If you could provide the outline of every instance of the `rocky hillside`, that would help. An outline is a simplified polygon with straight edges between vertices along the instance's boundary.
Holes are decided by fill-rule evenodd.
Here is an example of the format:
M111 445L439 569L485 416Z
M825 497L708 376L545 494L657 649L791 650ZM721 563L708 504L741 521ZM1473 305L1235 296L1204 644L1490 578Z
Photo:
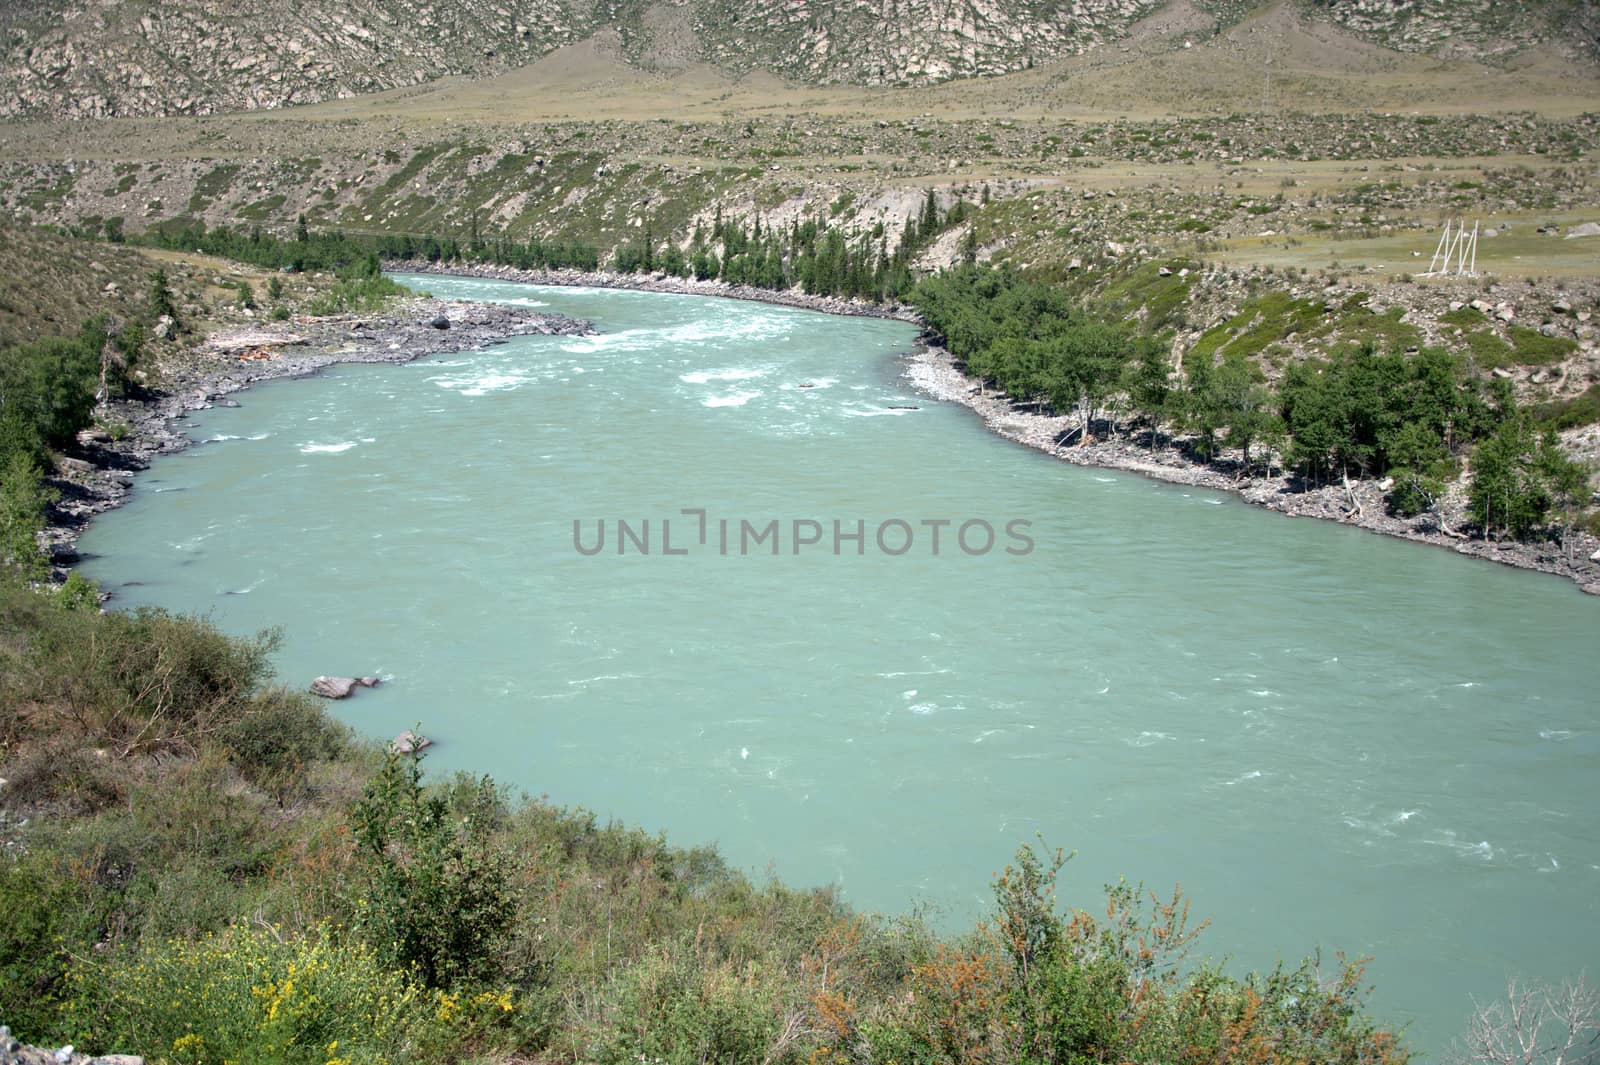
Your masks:
M1038 62L1080 53L1121 35L1132 22L1162 6L1162 0L805 0L763 5L746 0L702 0L694 14L707 57L732 70L764 69L804 81L822 83L893 84L1012 72Z
M278 107L413 85L451 74L481 75L520 65L590 33L603 12L561 0L457 0L446 6L420 0L168 0L110 4L86 0L17 0L0 6L0 42L5 58L0 80L0 116L96 117L165 114L196 114Z
M917 84L1015 71L1085 52L1130 35L1149 16L1156 32L1183 24L1185 38L1226 27L1267 6L1291 4L1392 48L1457 55L1500 55L1544 42L1592 58L1600 53L1600 15L1587 0L1544 0L1514 4L1477 0L783 0L457 0L446 7L423 0L146 0L113 4L90 0L13 0L0 6L0 117L78 118L212 113L280 107L418 85L449 75L484 76L527 64L561 46L597 36L642 67L669 71L702 61L736 74L759 70L810 83Z
M1313 0L1313 9L1347 28L1394 49L1410 52L1427 52L1444 55L1491 56L1511 53L1531 45L1549 42L1578 54L1600 55L1600 8L1588 0L1561 0L1549 3L1506 3L1501 0Z

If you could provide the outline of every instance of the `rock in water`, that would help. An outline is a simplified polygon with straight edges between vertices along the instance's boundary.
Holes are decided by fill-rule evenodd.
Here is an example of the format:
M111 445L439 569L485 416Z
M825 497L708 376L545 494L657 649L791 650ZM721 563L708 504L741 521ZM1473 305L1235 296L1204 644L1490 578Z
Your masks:
M360 686L370 688L376 688L381 682L380 678L373 676L364 676L356 679L356 683Z
M434 317L431 321L431 326L436 329L445 330L449 329L451 325L450 319L446 316L441 314Z
M310 686L310 693L329 699L340 699L347 698L359 683L356 678L319 676L313 680Z
M397 754L409 754L421 751L432 745L433 741L425 736L406 730L399 734L391 743L391 747Z

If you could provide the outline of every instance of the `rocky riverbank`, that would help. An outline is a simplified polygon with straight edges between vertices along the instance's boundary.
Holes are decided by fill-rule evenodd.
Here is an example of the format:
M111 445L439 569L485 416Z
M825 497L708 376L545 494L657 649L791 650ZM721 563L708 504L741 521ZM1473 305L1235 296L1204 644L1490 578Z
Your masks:
M1406 520L1387 513L1384 482L1365 480L1304 491L1286 475L1241 477L1225 468L1230 456L1224 455L1211 465L1195 461L1163 436L1152 450L1141 433L1134 440L1093 438L1081 446L1077 441L1081 424L1077 418L1022 410L1003 395L984 390L964 373L945 349L921 344L908 361L905 377L929 396L966 406L980 416L989 430L1077 465L1129 471L1169 482L1231 492L1246 502L1288 515L1336 521L1383 534L1442 547L1462 554L1569 578L1587 593L1600 595L1600 539L1584 533L1575 534L1570 549L1554 543L1487 542L1455 531L1467 524L1465 490L1461 483L1452 486L1442 508L1443 522L1434 514Z
M75 540L93 517L121 504L131 491L135 473L146 468L154 456L181 451L192 443L181 424L189 412L216 406L237 406L230 395L260 381L308 375L333 364L359 362L403 363L434 354L480 349L522 335L594 335L591 323L522 308L483 303L418 297L402 299L380 312L319 317L221 330L161 366L159 387L109 404L100 428L81 433L76 447L62 456L51 484L61 495L49 512L46 540L55 567L67 567L76 561Z
M394 272L409 272L501 280L521 283L575 287L589 287L686 295L711 296L757 302L833 314L903 321L920 326L925 325L914 308L899 304L877 304L869 301L810 295L797 290L772 290L714 280L692 280L661 274L627 274L569 269L526 269L490 264L440 264L427 261L387 263L385 268Z

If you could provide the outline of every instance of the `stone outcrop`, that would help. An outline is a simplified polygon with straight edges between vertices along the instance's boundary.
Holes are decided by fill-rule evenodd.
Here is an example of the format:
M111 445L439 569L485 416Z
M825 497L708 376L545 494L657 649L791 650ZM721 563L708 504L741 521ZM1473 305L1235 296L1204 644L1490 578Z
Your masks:
M93 1057L77 1053L74 1047L70 1045L52 1049L26 1045L13 1038L8 1026L0 1026L0 1065L143 1065L145 1059L134 1055L116 1054Z

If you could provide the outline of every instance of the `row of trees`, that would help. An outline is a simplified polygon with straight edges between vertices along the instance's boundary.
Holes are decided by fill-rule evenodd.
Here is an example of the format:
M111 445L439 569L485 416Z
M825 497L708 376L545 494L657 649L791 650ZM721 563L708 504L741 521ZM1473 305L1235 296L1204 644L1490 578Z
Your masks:
M612 266L621 273L652 272L778 290L800 285L808 294L885 301L905 299L915 283L911 262L938 235L968 218L973 207L960 199L948 209L940 208L936 194L930 189L917 216L908 218L891 252L888 234L881 223L853 237L824 217L793 219L787 227L764 227L761 217L724 219L719 206L709 230L702 224L696 225L687 255L674 240L662 241L648 223L638 241L625 243L615 250Z
M970 374L1001 389L1018 402L1078 413L1084 440L1103 422L1112 434L1140 423L1152 449L1168 428L1204 461L1215 460L1225 448L1238 451L1237 474L1268 473L1281 461L1308 488L1354 478L1392 478L1387 505L1404 517L1434 511L1469 455L1471 518L1486 535L1523 537L1557 520L1569 532L1590 500L1587 469L1563 455L1552 428L1540 428L1529 412L1518 409L1508 381L1481 376L1448 350L1429 348L1413 355L1380 351L1370 342L1347 345L1326 358L1292 363L1279 383L1269 383L1258 365L1240 354L1190 353L1175 373L1169 339L1141 333L1131 326L1098 321L1053 286L1026 280L1011 272L967 266L923 280L910 299Z
M975 207L962 199L943 209L930 188L918 213L907 219L892 250L883 224L852 236L823 216L791 222L788 227L764 227L761 217L724 219L719 207L710 228L698 223L686 253L677 240L661 236L648 221L639 239L618 245L607 266L624 273L645 272L780 290L799 285L810 294L885 301L905 298L916 281L910 262L936 237L969 218ZM368 263L363 273L373 274L381 261L424 261L436 263L491 263L525 269L600 269L601 257L594 246L578 241L531 239L519 242L504 234L482 235L475 215L466 237L404 234L351 234L339 229L315 232L301 215L292 238L282 238L260 227L207 226L202 220L184 219L164 221L130 238L139 243L171 250L199 251L268 269L317 270L343 274ZM976 259L975 235L970 231L961 253L968 263Z
M430 235L390 234L373 235L351 234L339 229L313 231L301 215L292 238L285 239L259 227L208 226L199 220L166 221L151 227L134 238L138 243L171 250L198 251L273 270L376 274L382 261L489 262L524 268L556 268L597 269L600 257L592 246L576 241L516 241L502 235L482 240L474 231L466 240Z

